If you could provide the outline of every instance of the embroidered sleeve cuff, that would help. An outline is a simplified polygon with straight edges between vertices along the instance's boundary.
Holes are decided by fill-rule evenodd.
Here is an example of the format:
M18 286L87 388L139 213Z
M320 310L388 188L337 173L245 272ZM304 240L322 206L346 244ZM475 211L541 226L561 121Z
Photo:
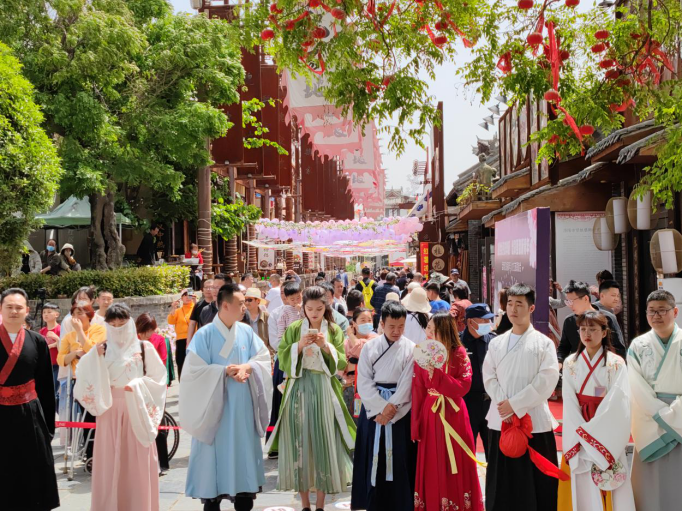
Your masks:
M593 457L596 455L601 456L605 462L606 467L601 467L603 464L598 464L603 471L611 467L615 464L616 460L607 448L580 426L576 431L581 440L581 444L585 446L586 450L592 453L588 456Z
M664 429L667 433L680 443L682 443L682 437L679 432L667 423L661 416L661 411L660 411L654 415L653 418L660 427Z

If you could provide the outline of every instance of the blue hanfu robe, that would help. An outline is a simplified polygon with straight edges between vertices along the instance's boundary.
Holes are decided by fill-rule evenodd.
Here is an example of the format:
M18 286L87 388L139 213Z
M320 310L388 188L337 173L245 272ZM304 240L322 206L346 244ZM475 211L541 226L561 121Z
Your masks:
M261 439L265 434L269 420L269 402L272 395L269 353L263 341L245 324L237 321L230 330L217 315L212 323L199 329L189 345L180 386L180 425L193 436L186 485L186 495L195 498L207 499L224 498L232 500L239 495L253 497L262 490L265 480ZM253 371L245 384L226 376L225 370L228 365L250 363Z

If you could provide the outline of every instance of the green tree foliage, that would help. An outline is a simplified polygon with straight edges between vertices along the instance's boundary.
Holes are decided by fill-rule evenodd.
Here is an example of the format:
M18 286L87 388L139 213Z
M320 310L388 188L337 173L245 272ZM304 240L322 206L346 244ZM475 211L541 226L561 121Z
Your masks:
M279 65L310 77L314 71L324 76L327 85L322 91L332 104L352 110L353 118L359 124L375 119L390 134L389 149L398 153L404 151L406 138L424 139L430 123L437 122L434 98L429 97L425 76L435 79L434 65L457 59L457 51L470 53L472 58L458 69L458 73L485 103L496 93L505 93L511 106L532 94L539 99L554 86L549 48L548 23L554 25L560 57L558 91L561 101L546 128L535 134L535 139L545 143L539 156L552 160L582 153L584 148L559 105L581 126L592 127L604 135L623 126L622 111L631 108L638 119L653 118L666 128L666 142L660 147L658 160L641 183L670 205L673 192L682 190L682 97L679 71L669 73L682 38L682 11L678 0L641 0L617 3L618 7L578 9L566 5L564 0L536 0L522 9L513 2L498 0L347 0L326 3L322 0L277 0L272 5L247 3L243 7L243 37L247 44L263 44ZM533 46L526 40L532 32L541 32L540 43ZM607 31L603 38L596 37L599 30ZM586 136L585 145L593 141L591 135Z
M234 26L225 21L209 20L203 16L173 15L166 0L27 0L17 3L0 2L0 39L16 49L24 64L27 76L36 87L38 100L44 106L47 131L55 135L66 172L61 184L62 195L90 196L93 214L92 225L93 264L98 270L120 266L124 250L115 229L113 205L122 186L133 187L143 186L177 200L187 178L198 168L211 163L206 141L225 134L231 125L219 106L239 101L239 88L244 78L239 43Z
M33 86L21 75L21 65L6 45L0 43L0 198L0 274L8 274L19 262L22 248L30 233L41 225L34 217L51 206L62 171L55 147L41 126L43 119L39 106L35 103Z

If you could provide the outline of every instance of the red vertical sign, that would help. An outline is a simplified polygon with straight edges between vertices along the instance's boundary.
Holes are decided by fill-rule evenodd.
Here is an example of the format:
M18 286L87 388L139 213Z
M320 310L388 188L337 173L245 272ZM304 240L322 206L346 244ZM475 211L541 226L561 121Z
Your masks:
M420 271L424 278L424 279L428 279L429 269L429 242L420 242Z

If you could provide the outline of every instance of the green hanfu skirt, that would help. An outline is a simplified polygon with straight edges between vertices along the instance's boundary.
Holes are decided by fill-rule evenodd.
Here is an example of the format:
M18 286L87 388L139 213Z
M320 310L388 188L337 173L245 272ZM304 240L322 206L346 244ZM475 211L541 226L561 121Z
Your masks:
M331 387L330 378L325 373L304 369L301 377L294 380L280 420L279 433L279 475L278 490L299 492L320 491L330 494L344 492L352 479L352 462L335 417L334 402L339 402Z

